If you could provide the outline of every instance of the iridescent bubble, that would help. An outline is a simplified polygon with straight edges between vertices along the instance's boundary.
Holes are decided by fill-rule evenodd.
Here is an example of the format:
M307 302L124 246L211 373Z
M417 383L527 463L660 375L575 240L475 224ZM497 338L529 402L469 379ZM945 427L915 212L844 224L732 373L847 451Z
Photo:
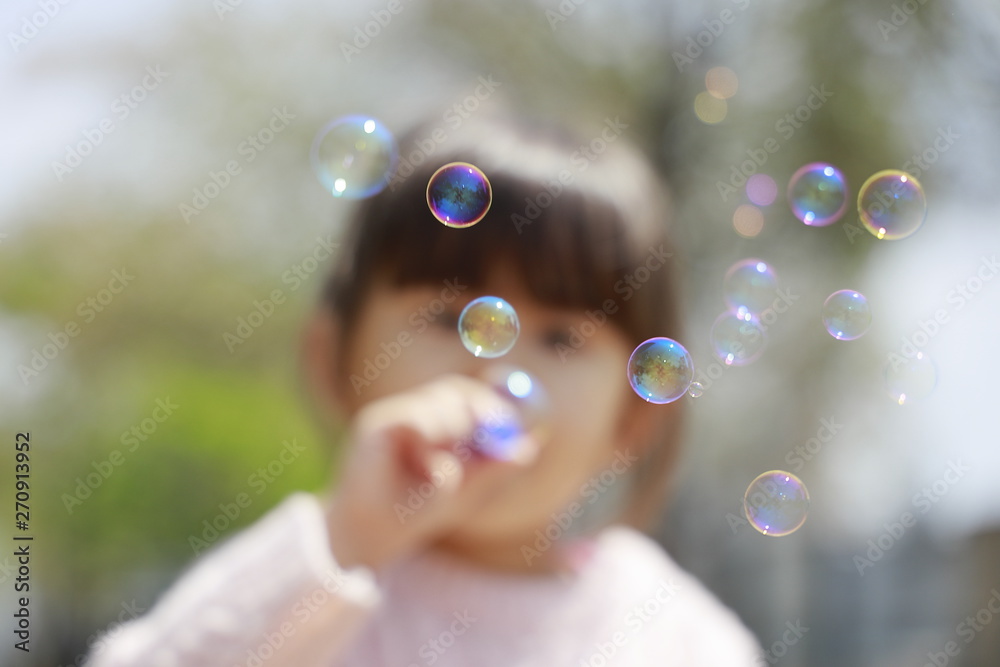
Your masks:
M924 352L918 352L912 357L904 357L894 354L884 369L885 385L889 396L900 405L927 398L931 394L937 383L937 369L933 361Z
M629 359L627 373L630 385L638 396L651 403L664 404L675 401L687 392L693 378L694 372L692 358L684 346L672 339L664 337L655 337L645 341L635 348Z
M750 483L744 497L744 509L749 523L757 530L766 536L784 536L793 533L803 525L808 513L810 501L808 491L802 481L792 473L779 470L773 470L761 474Z
M699 382L695 381L690 383L687 393L691 398L698 398L704 394L704 386Z
M310 156L314 171L322 185L335 197L354 199L368 197L381 191L387 184L396 165L398 155L395 139L381 122L368 116L352 115L331 121L317 133L311 148Z
M751 363L760 357L766 345L765 331L757 318L747 312L740 313L728 311L718 317L712 327L710 337L714 353L725 365L742 366Z
M484 296L473 300L461 312L458 322L458 329L463 345L478 358L494 358L506 354L514 345L518 337L520 328L518 316L510 304L501 298L493 296Z
M862 186L859 192L857 204L862 224L879 239L892 240L902 239L916 232L923 223L927 212L925 193L920 183L911 174L898 170L883 170L871 176Z
M763 174L753 174L747 181L745 188L748 199L754 204L761 206L768 206L773 203L777 195L777 184L770 176Z
M492 202L492 191L490 183L485 174L471 163L455 162L442 166L429 179L426 194L427 203L434 217L447 226L457 228L469 227L479 222L487 214Z
M544 438L549 426L548 422L550 414L548 396L541 384L526 372L510 367L490 367L484 378L502 395L515 405L517 411L512 413L501 411L491 415L479 425L473 435L472 449L493 459L509 460L515 458L517 441L526 433L540 439Z
M731 309L747 311L752 314L758 314L773 304L778 286L777 274L769 264L759 259L744 259L731 266L727 271L723 279L723 292L725 300Z
M826 163L810 163L797 170L790 179L787 192L789 204L794 215L807 225L816 227L829 225L837 221L846 209L848 198L848 190L845 177L840 170Z
M859 338L869 329L872 319L871 310L866 297L862 294L853 290L840 290L830 295L823 304L822 317L826 329L830 335L839 340L853 340Z

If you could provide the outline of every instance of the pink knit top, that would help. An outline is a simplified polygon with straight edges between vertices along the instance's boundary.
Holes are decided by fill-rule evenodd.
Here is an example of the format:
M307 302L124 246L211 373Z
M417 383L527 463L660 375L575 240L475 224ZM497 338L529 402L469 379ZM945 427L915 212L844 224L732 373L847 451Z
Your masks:
M507 574L481 569L452 556L431 551L395 564L375 577L363 568L347 571L338 567L329 549L322 510L315 496L295 493L257 523L200 559L146 616L128 624L102 642L87 664L93 667L199 667L203 666L444 667L602 667L612 665L671 667L741 667L761 664L758 645L749 631L696 580L678 567L655 543L632 529L611 526L594 538L570 543L573 571L558 575Z

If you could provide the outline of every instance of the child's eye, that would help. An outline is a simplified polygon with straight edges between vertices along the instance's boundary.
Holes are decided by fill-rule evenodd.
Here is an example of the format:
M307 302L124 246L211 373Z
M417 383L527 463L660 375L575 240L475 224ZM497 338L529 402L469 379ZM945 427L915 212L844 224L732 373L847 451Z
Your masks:
M556 348L559 346L570 346L570 337L568 329L560 328L551 328L544 335L544 342L548 347Z
M436 317L434 321L435 325L445 329L451 329L453 330L457 328L458 320L458 314L449 311L445 311Z

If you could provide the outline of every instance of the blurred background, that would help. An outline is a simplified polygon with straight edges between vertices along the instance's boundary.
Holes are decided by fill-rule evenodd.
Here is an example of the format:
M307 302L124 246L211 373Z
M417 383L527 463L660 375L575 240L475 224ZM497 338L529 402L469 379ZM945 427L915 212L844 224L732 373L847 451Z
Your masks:
M703 377L704 395L693 401L686 450L657 538L746 622L768 652L768 664L822 667L1000 663L1000 548L1000 441L995 429L1000 303L997 156L1000 152L1000 7L992 0L741 0L704 3L576 0L337 2L230 0L136 3L17 0L1 8L0 125L0 429L3 439L0 665L78 665L93 636L148 608L199 552L256 519L294 489L321 490L334 459L308 412L296 369L299 332L329 265L321 248L334 241L350 204L323 191L307 160L313 136L330 118L365 112L402 131L423 114L441 114L441 126L495 105L558 118L595 138L609 117L627 125L622 135L641 146L672 184L677 206L675 228L686 271L687 344ZM930 210L922 230L903 241L879 241L861 227L853 205L837 225L809 229L793 216L783 195L791 173L814 160L832 163L845 172L852 199L867 176L886 168L907 168L924 183ZM767 325L768 347L760 361L742 368L724 368L712 357L708 329L723 308L722 277L732 262L759 256L775 267L790 305ZM13 611L13 441L22 430L31 432L32 638L30 655L14 650L8 629ZM748 482L775 467L797 473L811 490L812 508L804 528L786 538L764 537L747 524L741 507ZM890 354L918 350L935 359L938 385L926 399L899 407L886 395L881 373ZM859 289L873 305L873 328L857 341L836 341L824 331L819 314L825 296L839 289ZM751 203L740 179L740 168L773 178L779 194L768 206ZM278 288L286 298L247 336L232 342L240 320ZM240 172L221 177L231 160Z

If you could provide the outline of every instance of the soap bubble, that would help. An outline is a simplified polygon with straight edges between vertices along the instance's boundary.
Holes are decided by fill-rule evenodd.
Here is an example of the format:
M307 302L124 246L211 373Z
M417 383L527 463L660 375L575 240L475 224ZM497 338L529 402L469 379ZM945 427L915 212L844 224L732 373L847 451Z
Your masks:
M792 473L779 470L773 470L761 474L750 483L744 497L744 510L750 525L763 534L770 536L784 536L793 533L803 525L808 513L810 500L808 492L802 481Z
M723 279L723 292L725 300L731 309L744 311L755 315L760 313L773 304L778 286L777 275L769 264L759 259L744 259L731 266L727 271Z
M490 366L483 377L496 391L515 405L516 413L500 412L492 414L479 425L473 435L472 449L493 459L509 460L515 457L514 448L520 438L526 434L540 440L546 439L549 429L550 405L547 393L537 379L520 369L505 366L497 367Z
M826 329L830 335L839 340L853 340L859 338L869 329L872 319L871 310L866 297L862 294L853 290L840 290L830 295L823 304L822 317Z
M687 392L692 380L694 371L691 356L683 346L672 338L656 337L645 341L635 348L629 359L627 372L630 385L637 395L650 403L663 404L675 401Z
M925 194L921 184L911 175L899 170L883 170L873 175L864 183L859 192L857 204L861 221L865 228L879 239L892 240L902 239L916 232L926 219L927 207Z
M397 161L397 147L394 137L381 122L368 116L352 115L331 121L317 133L312 145L310 156L313 168L320 182L334 197L353 199L369 197L381 191L388 183Z
M788 201L794 215L807 225L817 227L830 225L838 220L846 210L848 195L846 180L840 170L826 163L810 163L797 170L790 179L787 191Z
M764 329L757 318L748 313L739 313L728 311L719 316L713 324L710 335L713 351L720 360L727 365L742 366L751 363L760 357L766 345Z
M690 385L688 389L687 394L692 398L698 398L704 394L704 387L701 382L693 381Z
M434 217L447 226L458 228L470 227L483 219L492 204L492 191L490 183L485 174L471 163L455 162L442 166L429 179L426 195L427 203Z
M514 345L518 337L520 329L518 316L510 304L501 298L493 296L484 296L471 301L461 312L458 322L458 329L463 345L478 358L494 358L506 354Z
M912 357L902 357L894 354L884 369L885 385L889 396L900 405L927 398L931 394L937 383L937 368L933 361L923 352L918 352Z

